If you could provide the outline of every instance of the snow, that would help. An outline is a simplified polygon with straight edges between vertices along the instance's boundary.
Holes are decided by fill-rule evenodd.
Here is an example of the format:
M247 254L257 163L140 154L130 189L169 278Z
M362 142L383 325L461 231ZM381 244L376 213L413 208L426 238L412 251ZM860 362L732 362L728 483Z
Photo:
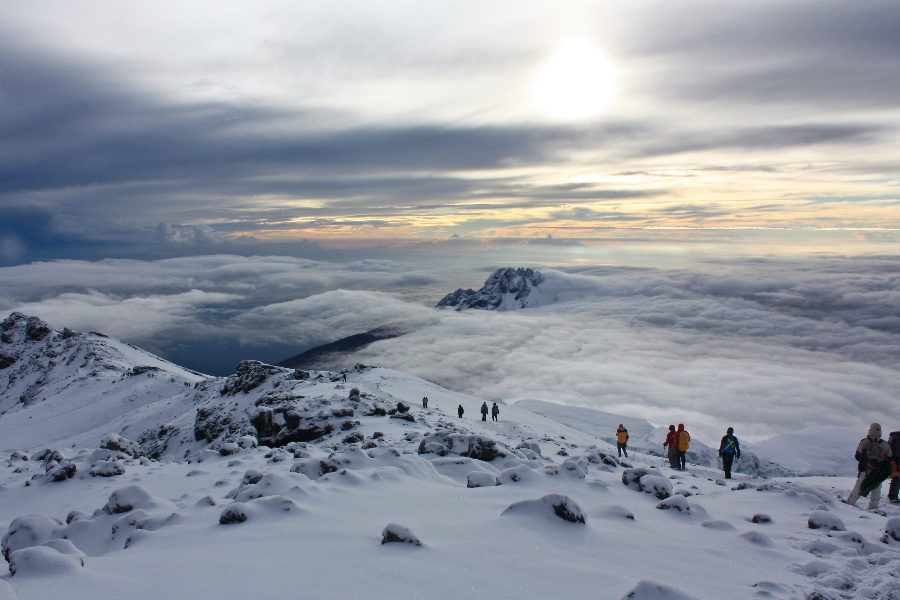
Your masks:
M778 440L758 450L786 477L738 474L726 481L714 464L689 463L687 471L673 471L651 450L659 431L648 423L590 410L527 401L505 406L498 422L455 416L458 404L474 416L483 401L399 372L363 365L344 373L302 372L248 362L231 378L211 378L172 371L79 379L60 366L44 370L47 396L0 416L0 435L16 435L0 466L0 528L3 548L15 572L0 577L0 596L27 599L69 598L116 599L280 597L298 594L326 598L531 598L582 597L668 599L853 597L876 598L900 591L900 508L887 503L882 514L842 504L854 480L844 476L796 476L803 469L797 443ZM813 464L854 465L851 448L822 446ZM621 463L609 439L623 422L637 443ZM141 377L151 398L108 400ZM124 474L92 478L90 469L102 462L121 464ZM30 374L30 345L18 341L15 368ZM12 428L32 414L50 417L21 437ZM57 482L46 476L67 461L78 469ZM87 339L95 350L118 347L114 339ZM95 360L92 369L123 359L111 352ZM46 350L50 335L30 343ZM97 420L104 409L116 418ZM135 364L152 364L143 354Z
M836 426L816 426L793 432L778 435L763 441L748 445L762 460L776 463L781 467L798 474L811 475L838 475L844 477L855 477L857 473L857 464L851 460L860 441L868 432L852 428Z

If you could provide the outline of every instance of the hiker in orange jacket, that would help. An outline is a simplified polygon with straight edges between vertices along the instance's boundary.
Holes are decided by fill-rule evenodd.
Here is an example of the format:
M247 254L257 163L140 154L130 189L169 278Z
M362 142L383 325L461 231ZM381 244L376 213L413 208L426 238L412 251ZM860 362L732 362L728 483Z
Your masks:
M684 428L684 424L679 424L677 432L678 438L678 469L683 471L686 470L686 453L689 447L690 437L689 433Z
M616 432L617 438L617 445L618 455L620 459L624 450L625 457L627 458L627 443L629 435L626 429L623 424L620 424Z

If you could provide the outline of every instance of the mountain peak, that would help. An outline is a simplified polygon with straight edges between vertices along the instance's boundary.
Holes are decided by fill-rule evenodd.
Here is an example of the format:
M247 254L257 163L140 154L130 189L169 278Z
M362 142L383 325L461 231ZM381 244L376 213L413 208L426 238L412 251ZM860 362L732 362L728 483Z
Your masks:
M459 310L471 308L485 310L512 310L531 306L534 296L544 279L541 273L530 268L516 268L508 267L495 270L488 278L482 288L476 291L471 289L465 290L461 288L452 293L447 295L437 304L437 308L448 307L454 307Z

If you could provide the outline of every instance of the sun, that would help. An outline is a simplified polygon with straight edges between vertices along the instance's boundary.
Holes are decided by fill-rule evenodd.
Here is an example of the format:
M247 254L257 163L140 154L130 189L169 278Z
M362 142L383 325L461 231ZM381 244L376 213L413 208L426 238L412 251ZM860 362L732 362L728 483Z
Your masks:
M614 93L615 73L610 62L597 47L584 40L576 40L567 43L544 65L538 76L535 87L535 106L559 119L583 119L597 115L610 105Z

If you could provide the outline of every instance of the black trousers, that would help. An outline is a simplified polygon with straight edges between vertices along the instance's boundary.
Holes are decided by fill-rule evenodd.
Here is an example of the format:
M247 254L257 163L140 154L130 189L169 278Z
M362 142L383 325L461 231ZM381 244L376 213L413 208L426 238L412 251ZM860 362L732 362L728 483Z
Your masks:
M684 451L678 450L678 458L680 466L680 470L684 471L686 468L686 451Z
M732 465L736 454L730 453L723 453L722 456L723 467L725 475L725 478L730 479L731 475Z
M617 443L617 448L618 454L621 458L621 456L624 451L626 458L627 456L627 442L623 443Z

